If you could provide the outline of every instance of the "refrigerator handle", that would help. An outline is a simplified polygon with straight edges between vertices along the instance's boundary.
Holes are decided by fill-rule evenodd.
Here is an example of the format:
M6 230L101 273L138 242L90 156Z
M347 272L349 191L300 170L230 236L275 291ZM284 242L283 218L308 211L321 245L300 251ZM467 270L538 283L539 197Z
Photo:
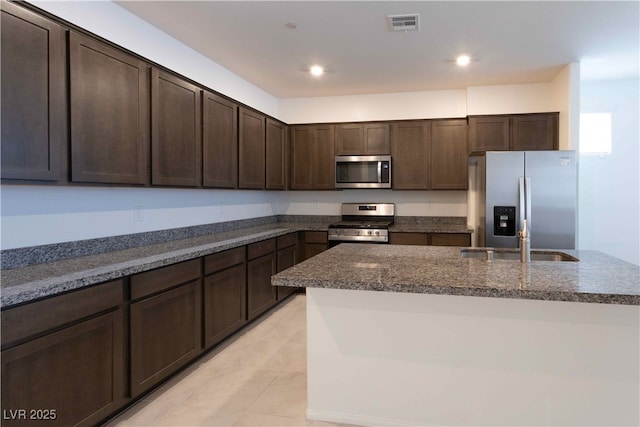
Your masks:
M526 206L525 201L525 177L518 177L518 193L519 199L518 210L519 214L518 231L522 230L524 223Z
M525 190L526 198L525 202L526 210L526 217L528 229L527 231L528 235L531 228L531 178L529 177L525 177Z

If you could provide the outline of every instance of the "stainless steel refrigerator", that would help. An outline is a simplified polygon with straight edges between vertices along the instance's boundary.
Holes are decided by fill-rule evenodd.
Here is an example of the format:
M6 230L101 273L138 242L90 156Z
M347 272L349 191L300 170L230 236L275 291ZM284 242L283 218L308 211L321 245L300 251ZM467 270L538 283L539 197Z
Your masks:
M531 248L542 249L576 249L576 234L577 174L575 151L519 151L517 152L487 152L485 156L474 157L476 182L473 186L477 193L476 220L480 246L517 248L519 244L518 232L523 226L523 220L527 219L530 236Z

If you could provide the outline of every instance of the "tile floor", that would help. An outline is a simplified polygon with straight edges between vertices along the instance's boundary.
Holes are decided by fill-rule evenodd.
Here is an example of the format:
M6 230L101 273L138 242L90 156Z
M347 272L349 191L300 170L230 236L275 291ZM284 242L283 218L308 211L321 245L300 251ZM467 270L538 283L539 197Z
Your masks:
M251 325L207 355L107 424L108 427L151 426L337 426L337 424L306 420L306 301L304 295L298 294L264 315Z

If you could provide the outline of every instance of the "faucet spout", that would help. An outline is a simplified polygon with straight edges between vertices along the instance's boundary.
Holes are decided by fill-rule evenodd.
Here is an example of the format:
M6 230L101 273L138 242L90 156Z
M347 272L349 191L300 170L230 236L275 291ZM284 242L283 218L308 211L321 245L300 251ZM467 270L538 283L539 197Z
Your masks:
M528 229L527 221L526 218L523 222L523 228L518 232L520 248L520 259L522 263L530 263L531 259L530 248L530 233Z

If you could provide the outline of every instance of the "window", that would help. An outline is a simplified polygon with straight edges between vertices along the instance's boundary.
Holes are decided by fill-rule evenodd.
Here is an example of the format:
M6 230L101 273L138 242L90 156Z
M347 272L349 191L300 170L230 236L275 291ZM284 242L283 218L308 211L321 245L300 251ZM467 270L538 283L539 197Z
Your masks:
M611 118L611 113L582 113L580 117L579 144L579 150L580 154L596 154L603 155L611 153L612 143Z

